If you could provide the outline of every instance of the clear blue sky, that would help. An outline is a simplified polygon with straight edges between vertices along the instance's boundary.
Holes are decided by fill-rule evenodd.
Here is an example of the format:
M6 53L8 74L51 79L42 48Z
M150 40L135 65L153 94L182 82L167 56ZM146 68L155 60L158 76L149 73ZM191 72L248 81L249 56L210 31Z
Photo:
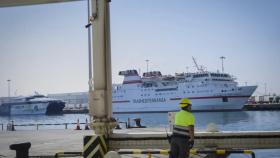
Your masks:
M280 94L280 8L280 0L272 0L178 0L111 0L111 22L113 82L118 84L123 79L117 75L119 70L136 69L142 72L146 71L146 59L150 59L149 70L160 70L164 74L172 74L185 71L187 66L189 71L195 71L191 56L195 56L199 65L207 66L207 70L214 71L221 70L221 63L220 56L225 56L225 71L237 77L241 85L247 84L258 84L257 94L264 94L264 84L267 84L267 92ZM82 1L75 2L43 5L5 8L0 8L0 96L7 96L7 79L11 79L11 95L29 95L36 91L44 94L53 93L88 91L88 63L87 30L83 27L87 22L87 1Z

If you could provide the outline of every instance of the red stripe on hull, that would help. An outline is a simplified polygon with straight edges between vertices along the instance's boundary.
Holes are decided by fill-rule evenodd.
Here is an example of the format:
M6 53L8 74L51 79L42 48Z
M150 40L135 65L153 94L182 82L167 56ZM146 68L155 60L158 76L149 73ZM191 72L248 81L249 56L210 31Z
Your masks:
M125 101L112 101L112 103L129 103L131 101L127 100L123 100Z
M140 80L134 80L130 81L124 81L123 84L131 84L138 83L142 83L142 81Z

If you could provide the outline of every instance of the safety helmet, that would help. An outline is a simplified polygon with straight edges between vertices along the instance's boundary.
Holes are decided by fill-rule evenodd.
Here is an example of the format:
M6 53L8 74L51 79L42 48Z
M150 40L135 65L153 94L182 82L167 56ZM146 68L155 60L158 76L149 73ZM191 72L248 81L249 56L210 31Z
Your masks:
M179 104L180 107L187 107L187 106L192 104L192 102L187 98L182 98L180 103Z

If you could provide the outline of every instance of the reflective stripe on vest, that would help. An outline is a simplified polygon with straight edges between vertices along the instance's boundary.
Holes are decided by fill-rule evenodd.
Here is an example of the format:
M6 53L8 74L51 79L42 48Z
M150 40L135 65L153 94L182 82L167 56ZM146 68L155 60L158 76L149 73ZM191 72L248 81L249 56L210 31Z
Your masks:
M184 126L174 125L173 128L173 135L186 136L190 136L189 129L189 127L188 126Z

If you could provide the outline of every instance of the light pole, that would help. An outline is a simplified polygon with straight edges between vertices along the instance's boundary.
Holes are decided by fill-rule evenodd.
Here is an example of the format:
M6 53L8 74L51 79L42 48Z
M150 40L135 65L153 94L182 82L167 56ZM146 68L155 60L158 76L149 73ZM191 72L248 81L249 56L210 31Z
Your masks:
M148 68L149 60L145 60L147 64L147 71L148 73Z
M220 58L222 61L222 71L224 74L224 68L223 61L225 58L226 57L222 56Z
M9 79L7 80L8 84L8 98L10 98L10 84L11 80Z
M264 83L265 88L264 86L265 90L265 97L267 94L267 83Z

